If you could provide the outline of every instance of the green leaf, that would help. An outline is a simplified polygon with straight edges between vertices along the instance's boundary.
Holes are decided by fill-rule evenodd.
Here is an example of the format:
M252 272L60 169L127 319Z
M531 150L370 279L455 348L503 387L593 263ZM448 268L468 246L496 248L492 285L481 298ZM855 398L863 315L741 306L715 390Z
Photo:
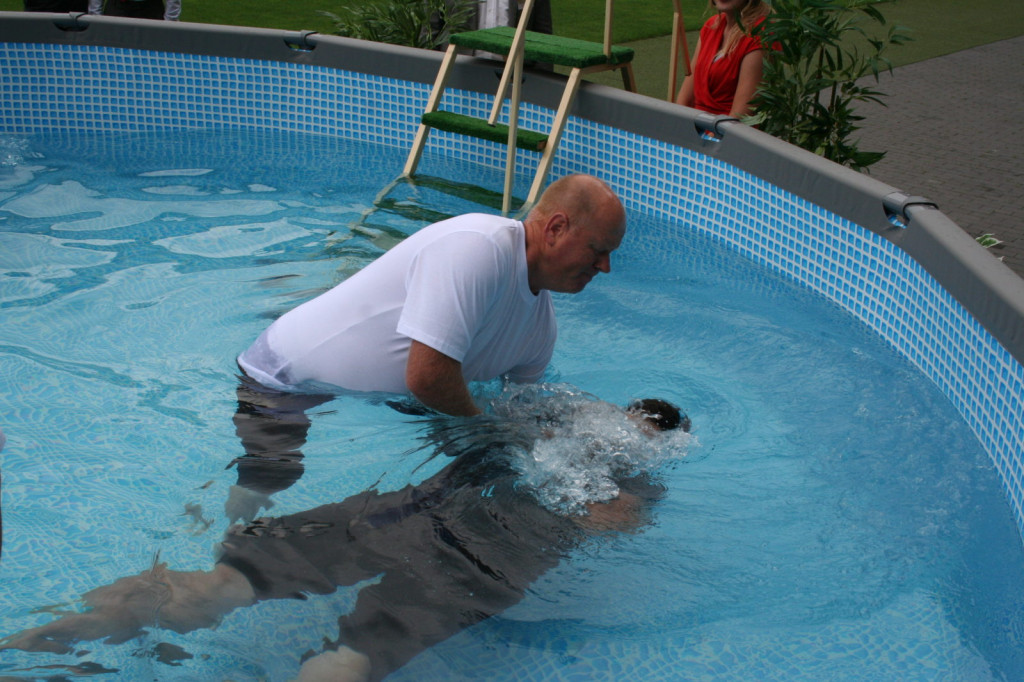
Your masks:
M881 159L885 153L861 151L851 137L864 117L854 111L857 102L875 102L884 105L882 92L858 84L864 76L873 75L877 81L880 70L891 70L891 64L884 54L888 49L910 39L905 28L892 26L880 37L878 27L887 24L878 6L891 0L773 0L770 18L754 29L763 39L783 46L766 61L762 84L755 99L756 112L749 120L763 131L857 170L863 170Z

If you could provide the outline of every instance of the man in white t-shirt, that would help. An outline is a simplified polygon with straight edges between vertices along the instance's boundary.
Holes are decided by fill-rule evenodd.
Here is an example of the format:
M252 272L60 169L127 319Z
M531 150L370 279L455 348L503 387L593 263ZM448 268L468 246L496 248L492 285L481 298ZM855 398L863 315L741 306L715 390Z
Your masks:
M409 392L427 407L452 415L469 416L480 412L468 389L468 382L504 377L525 382L540 380L552 354L556 335L555 316L548 291L579 293L597 273L610 271L610 253L618 247L625 233L625 211L612 190L603 181L588 175L570 175L551 184L523 222L484 214L468 214L422 228L340 285L278 318L237 360L247 376L274 390L324 390L325 385L358 391Z

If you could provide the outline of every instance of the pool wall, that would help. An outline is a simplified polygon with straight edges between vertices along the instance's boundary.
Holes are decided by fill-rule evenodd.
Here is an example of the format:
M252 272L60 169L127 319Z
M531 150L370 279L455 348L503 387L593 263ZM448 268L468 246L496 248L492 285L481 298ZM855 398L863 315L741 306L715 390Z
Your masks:
M589 171L609 181L630 209L668 219L677 230L698 230L753 260L822 294L870 327L919 368L946 394L983 444L997 468L1022 533L1024 521L1024 281L980 247L930 201L836 165L742 125L615 89L587 83L582 89L559 150L552 175ZM324 134L408 148L437 71L441 54L307 33L98 17L0 12L0 134L28 134L45 131L150 131L171 128L259 128ZM493 62L464 58L451 79L444 107L463 113L484 115L497 80ZM552 76L528 74L521 125L540 129L551 121L562 87ZM434 132L427 151L501 168L505 161L503 147ZM664 234L664 249L677 249L671 233ZM521 152L527 168L536 160Z

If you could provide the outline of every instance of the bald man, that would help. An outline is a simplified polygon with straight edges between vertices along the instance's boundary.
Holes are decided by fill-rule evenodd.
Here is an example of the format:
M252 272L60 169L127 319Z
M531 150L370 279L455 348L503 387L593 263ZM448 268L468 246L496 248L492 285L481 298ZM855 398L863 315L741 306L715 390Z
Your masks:
M578 293L600 272L610 272L610 255L620 244L625 232L625 214L621 202L604 182L590 175L568 175L551 184L523 222L500 216L470 213L424 227L341 284L277 319L237 360L249 378L277 391L322 393L331 387L354 391L410 393L426 407L451 415L468 416L480 413L467 384L503 376L517 382L539 381L552 355L557 329L549 292Z

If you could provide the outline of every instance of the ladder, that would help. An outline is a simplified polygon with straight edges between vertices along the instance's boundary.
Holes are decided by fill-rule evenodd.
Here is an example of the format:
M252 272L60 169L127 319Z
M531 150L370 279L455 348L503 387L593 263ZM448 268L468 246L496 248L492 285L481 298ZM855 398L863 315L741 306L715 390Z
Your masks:
M685 23L680 0L674 0L674 9L670 50L668 84L667 101L674 102L676 97L678 85L678 71L680 56L682 57L684 68L683 74L684 78L692 74L692 68L687 40Z
M410 177L415 173L431 130L438 129L507 145L507 151L502 212L507 215L510 210L517 148L541 154L529 193L522 208L526 209L537 201L552 165L556 151L583 76L598 71L621 70L625 89L637 92L632 69L633 49L611 44L613 0L606 0L603 44L555 36L525 30L535 0L526 0L517 27L498 27L452 34L403 172L403 177ZM489 118L480 119L440 109L446 85L460 48L484 51L506 56L506 60ZM550 129L546 133L522 129L517 125L522 94L522 72L525 59L571 68ZM497 123L507 98L509 102L508 124Z

